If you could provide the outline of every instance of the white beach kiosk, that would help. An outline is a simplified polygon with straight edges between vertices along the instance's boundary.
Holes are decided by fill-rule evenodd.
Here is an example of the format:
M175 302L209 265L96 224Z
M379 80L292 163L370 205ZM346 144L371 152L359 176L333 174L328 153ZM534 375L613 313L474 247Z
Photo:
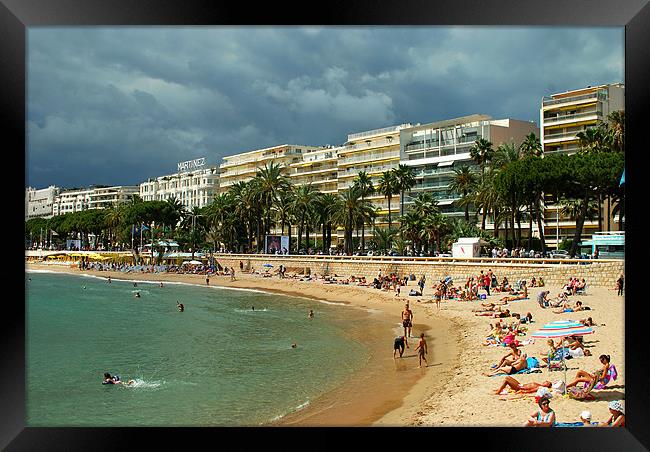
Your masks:
M487 242L478 237L460 237L456 242L452 244L452 256L455 258L469 258L480 257L480 246L489 244Z

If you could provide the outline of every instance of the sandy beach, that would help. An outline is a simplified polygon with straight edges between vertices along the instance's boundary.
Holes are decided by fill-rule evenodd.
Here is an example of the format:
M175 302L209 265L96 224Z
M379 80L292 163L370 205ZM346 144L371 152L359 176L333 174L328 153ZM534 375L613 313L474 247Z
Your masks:
M424 297L405 296L416 283L412 280L397 298L394 293L351 285L325 284L320 281L302 281L295 279L266 278L238 272L236 281L231 281L229 276L210 276L210 286L245 288L334 302L343 302L374 313L374 327L368 331L354 331L354 337L370 346L370 358L363 369L342 386L325 395L305 409L282 418L280 425L419 426L520 426L537 407L532 396L498 395L493 394L505 376L489 377L482 375L505 354L505 348L481 346L494 320L473 315L478 302L443 301L439 310L431 301L431 281L427 281ZM534 320L527 335L517 337L524 342L534 330L551 321L568 319L575 320L591 316L598 325L594 334L585 337L585 346L592 352L590 356L568 360L567 380L571 381L579 368L591 372L600 366L598 355L609 355L620 376L605 389L593 392L595 401L577 401L558 394L551 403L559 422L576 422L582 410L591 410L594 421L605 421L609 416L608 401L625 399L624 326L624 297L617 296L615 289L589 288L586 295L572 297L590 307L591 311L560 314L539 307L534 298L542 288L531 288L528 300L509 303L508 308L523 315L531 311ZM205 275L129 273L73 269L64 266L31 264L26 269L61 271L73 274L90 274L105 278L185 282L205 286ZM400 324L400 313L408 299L414 314L413 338L402 359L392 359L392 343ZM563 380L564 372L543 369L542 373L514 375L521 383ZM428 367L418 370L418 359L414 350L420 332L425 332L429 348ZM538 339L535 343L523 346L524 353L541 359L547 348L545 339ZM553 296L560 292L561 287L545 287ZM493 292L488 301L497 301L502 296Z

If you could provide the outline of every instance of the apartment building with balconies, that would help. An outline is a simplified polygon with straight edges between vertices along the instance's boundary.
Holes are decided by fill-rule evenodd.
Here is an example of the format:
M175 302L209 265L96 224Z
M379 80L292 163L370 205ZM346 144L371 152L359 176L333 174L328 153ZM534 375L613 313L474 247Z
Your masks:
M338 191L346 190L352 185L359 172L366 171L376 189L383 172L397 168L400 162L400 130L413 126L410 124L403 124L382 128L349 134L346 143L338 152ZM388 220L389 208L387 199L380 194L375 194L367 197L378 210L375 222L375 227L383 228L388 226ZM390 210L393 221L399 214L400 195L396 194L391 198ZM371 229L367 229L365 234L372 233ZM341 237L343 232L339 231Z
M26 221L33 218L51 218L53 215L53 208L55 199L61 189L53 185L43 189L38 189L31 187L26 187L25 202L25 219Z
M570 155L579 151L580 146L578 134L596 126L601 123L608 123L608 115L613 112L625 109L625 86L621 83L584 87L583 88L549 95L542 98L540 110L540 139L545 155L560 153ZM552 195L545 197L544 232L547 245L557 247L565 239L573 239L575 232L575 219L565 212L564 205L553 202ZM583 239L588 239L598 230L598 219L585 221L582 232ZM609 218L610 207L605 204L604 209L606 221L604 222L608 230L618 230L619 226L616 218Z
M298 186L310 184L316 189L323 193L331 193L336 194L338 190L338 151L345 148L341 146L337 147L328 146L321 148L304 152L300 161L289 164L289 176L293 185Z
M457 202L462 196L450 188L455 175L455 170L463 166L468 166L478 173L479 168L470 155L470 150L477 140L482 138L492 143L494 149L505 143L513 143L516 147L531 133L538 133L538 128L534 122L518 120L508 118L496 120L487 115L475 114L467 116L439 121L403 129L400 132L400 146L401 164L411 167L415 173L416 183L410 193L405 194L405 210L413 203L413 199L420 193L429 192L434 196L442 213L449 217L464 217L464 207L458 206ZM485 228L492 228L493 224L488 224Z
M86 210L107 208L120 203L128 202L134 194L138 194L139 190L139 186L92 186L88 188L79 189L63 190L55 197L53 205L53 216Z
M285 144L267 148L250 151L230 156L223 157L223 162L220 166L220 171L219 192L226 192L233 185L242 181L246 182L254 178L258 170L271 163L278 164L284 169L285 174L289 175L289 164L301 162L303 153L322 149L321 147Z

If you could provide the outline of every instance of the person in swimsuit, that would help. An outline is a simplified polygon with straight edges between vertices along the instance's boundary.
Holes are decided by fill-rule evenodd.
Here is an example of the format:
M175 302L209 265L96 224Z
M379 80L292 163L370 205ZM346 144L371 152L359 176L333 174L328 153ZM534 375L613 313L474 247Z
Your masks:
M408 342L406 336L399 336L395 338L394 343L394 350L393 354L394 360L396 357L396 353L399 349L399 354L400 358L401 358L404 352L405 348L409 348Z
M611 415L609 419L606 422L598 424L599 427L625 427L625 411L621 401L615 401L610 402L608 407Z
M308 315L308 319L311 320L314 318L314 312L311 308Z
M414 351L418 351L419 361L419 368L421 368L422 360L424 360L426 364L426 367L428 367L428 363L425 356L428 352L426 340L424 339L425 335L426 334L422 333L421 332L419 341L417 346Z
M602 354L599 358L602 365L603 363L603 368L598 370L592 374L579 369L574 380L566 385L567 389L576 385L581 382L589 384L595 377L596 372L600 372L598 385L602 385L604 387L609 381L611 377L609 372L610 364L610 356Z
M110 373L106 372L104 374L104 379L101 384L123 384L130 385L134 383L134 380L129 380L125 383L123 383L117 375L113 376L110 375Z
M409 304L407 303L401 315L402 317L402 323L404 330L404 336L412 337L411 332L412 326L413 314L409 307Z
M547 395L539 398L538 405L540 409L531 415L524 425L528 427L552 427L555 423L555 415L554 411L550 407L550 399Z
M184 305L181 303L177 301L177 304L179 312L184 312Z
M505 373L509 375L515 374L520 371L527 368L528 363L526 359L528 355L522 353L511 365L507 364L502 366L495 369L489 373L483 373L483 375L488 376L492 376L501 373Z
M498 395L507 387L509 387L515 391L519 393L531 393L536 392L539 387L545 387L549 388L553 385L550 381L545 381L542 383L533 382L522 384L513 377L509 376L506 376L502 385L494 393Z
M134 295L135 298L140 298L141 296L140 297L140 292L136 291Z
M509 343L509 352L505 355L504 355L496 366L496 369L505 365L510 365L518 359L522 353L514 342Z

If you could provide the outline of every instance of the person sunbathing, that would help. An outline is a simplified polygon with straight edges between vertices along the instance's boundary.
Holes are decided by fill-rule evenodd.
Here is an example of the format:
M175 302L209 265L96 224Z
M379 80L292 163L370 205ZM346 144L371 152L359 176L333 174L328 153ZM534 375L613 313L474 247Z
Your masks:
M558 359L556 355L556 353L560 347L561 343L561 342L556 345L553 340L554 339L548 339L547 341L548 349L546 354L547 355L542 357L542 361L548 366L549 356L553 359Z
M537 287L537 282L535 277L533 276L531 280L531 287Z
M599 372L597 384L599 390L600 389L604 388L613 376L610 370L610 356L602 354L599 358L600 361L603 366L602 369L599 369L592 374L582 370L578 370L574 380L566 385L567 389L577 385L577 384L581 382L589 384L596 378L596 372Z
M592 326L598 326L598 324L594 322L592 318L590 317L589 317L585 319L580 319L579 322L585 326L591 327ZM605 324L601 324L601 326L605 326Z
M526 359L528 355L523 353L513 362L509 365L507 364L502 366L495 369L491 372L487 373L483 373L483 375L488 376L492 376L501 373L505 373L511 375L516 373L522 370L526 369L528 364Z
M503 318L510 317L510 312L507 308L503 311L501 311L500 307L497 307L494 312L491 312L477 313L474 315L481 316L487 316L495 318Z
M553 311L554 313L559 314L564 313L575 312L584 310L583 306L581 301L576 301L574 307L570 307L570 306L568 302L564 304L563 308L559 310Z
M545 381L542 383L533 382L522 384L517 380L515 378L508 375L504 380L500 387L495 391L495 394L498 395L507 387L511 388L517 393L532 393L536 392L539 387L545 387L550 388L553 384L549 381Z
M496 369L505 365L510 365L518 359L520 358L522 352L517 346L517 345L512 342L509 345L509 352L503 356L499 362L495 367Z
M489 345L500 344L506 333L503 329L500 323L497 322L494 327L490 326L492 329L490 333L483 342L482 345L487 346Z
M504 302L520 300L527 299L528 297L528 292L526 284L522 284L523 288L523 292L517 292L513 291L511 296L506 296L500 299L500 301L504 301Z

